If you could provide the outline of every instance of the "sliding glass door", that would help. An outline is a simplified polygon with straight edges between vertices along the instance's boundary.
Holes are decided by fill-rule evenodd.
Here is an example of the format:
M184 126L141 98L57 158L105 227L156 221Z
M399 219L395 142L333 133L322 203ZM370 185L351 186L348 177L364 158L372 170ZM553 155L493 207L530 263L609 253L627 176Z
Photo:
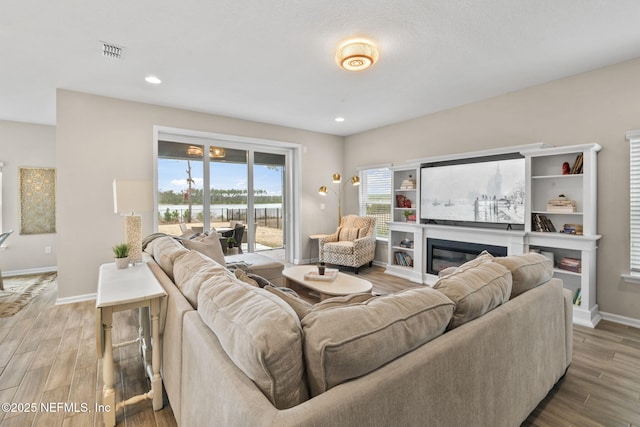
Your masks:
M216 231L230 235L233 228L243 226L241 241L237 243L243 252L250 252L285 248L286 214L287 150L216 140L207 140L199 144L158 140L158 231L173 234L180 234L187 229L198 231Z

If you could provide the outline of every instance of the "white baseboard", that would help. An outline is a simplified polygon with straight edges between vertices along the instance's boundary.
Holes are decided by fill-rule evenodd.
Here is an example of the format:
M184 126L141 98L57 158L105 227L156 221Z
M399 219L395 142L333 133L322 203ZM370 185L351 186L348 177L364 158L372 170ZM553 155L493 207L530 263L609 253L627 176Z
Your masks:
M601 314L602 319L613 322L629 326L640 329L640 319L632 318L619 315L600 311L600 316Z
M50 266L48 267L42 267L29 269L17 270L6 271L2 271L2 277L8 277L35 274L54 272L58 271L58 266Z
M91 300L95 300L97 296L96 292L91 294L80 295L64 298L58 298L56 301L56 305L60 305L69 304L73 303L86 301Z

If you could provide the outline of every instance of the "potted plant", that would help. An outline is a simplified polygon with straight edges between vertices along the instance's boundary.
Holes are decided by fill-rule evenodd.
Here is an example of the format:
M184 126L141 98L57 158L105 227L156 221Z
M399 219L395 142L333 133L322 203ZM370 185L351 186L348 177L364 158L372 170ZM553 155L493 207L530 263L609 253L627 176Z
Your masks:
M404 217L405 217L405 221L408 221L409 220L409 216L412 215L413 212L409 210L405 210L403 213Z
M112 248L114 254L116 267L119 269L123 269L129 267L129 255L130 247L127 243L123 243L117 245Z
M229 255L234 255L238 253L237 242L235 238L233 237L228 237L227 240L227 251Z

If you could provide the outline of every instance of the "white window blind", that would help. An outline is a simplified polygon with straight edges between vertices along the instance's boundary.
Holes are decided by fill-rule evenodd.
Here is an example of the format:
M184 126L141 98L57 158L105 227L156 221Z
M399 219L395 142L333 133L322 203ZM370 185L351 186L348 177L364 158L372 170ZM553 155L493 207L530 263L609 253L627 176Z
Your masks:
M630 268L632 272L640 272L640 131L635 131L631 132L627 132L627 138L630 143Z
M388 238L388 222L391 221L391 170L387 167L374 167L360 170L359 175L361 181L359 192L360 216L376 217L376 237L385 239Z

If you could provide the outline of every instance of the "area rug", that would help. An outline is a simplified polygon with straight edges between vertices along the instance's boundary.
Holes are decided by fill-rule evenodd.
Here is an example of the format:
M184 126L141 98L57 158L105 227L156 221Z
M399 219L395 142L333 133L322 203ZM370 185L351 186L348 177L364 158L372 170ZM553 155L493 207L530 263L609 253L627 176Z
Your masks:
M0 290L0 318L9 317L16 314L34 298L47 288L57 277L57 272L36 274L4 278L4 290Z

